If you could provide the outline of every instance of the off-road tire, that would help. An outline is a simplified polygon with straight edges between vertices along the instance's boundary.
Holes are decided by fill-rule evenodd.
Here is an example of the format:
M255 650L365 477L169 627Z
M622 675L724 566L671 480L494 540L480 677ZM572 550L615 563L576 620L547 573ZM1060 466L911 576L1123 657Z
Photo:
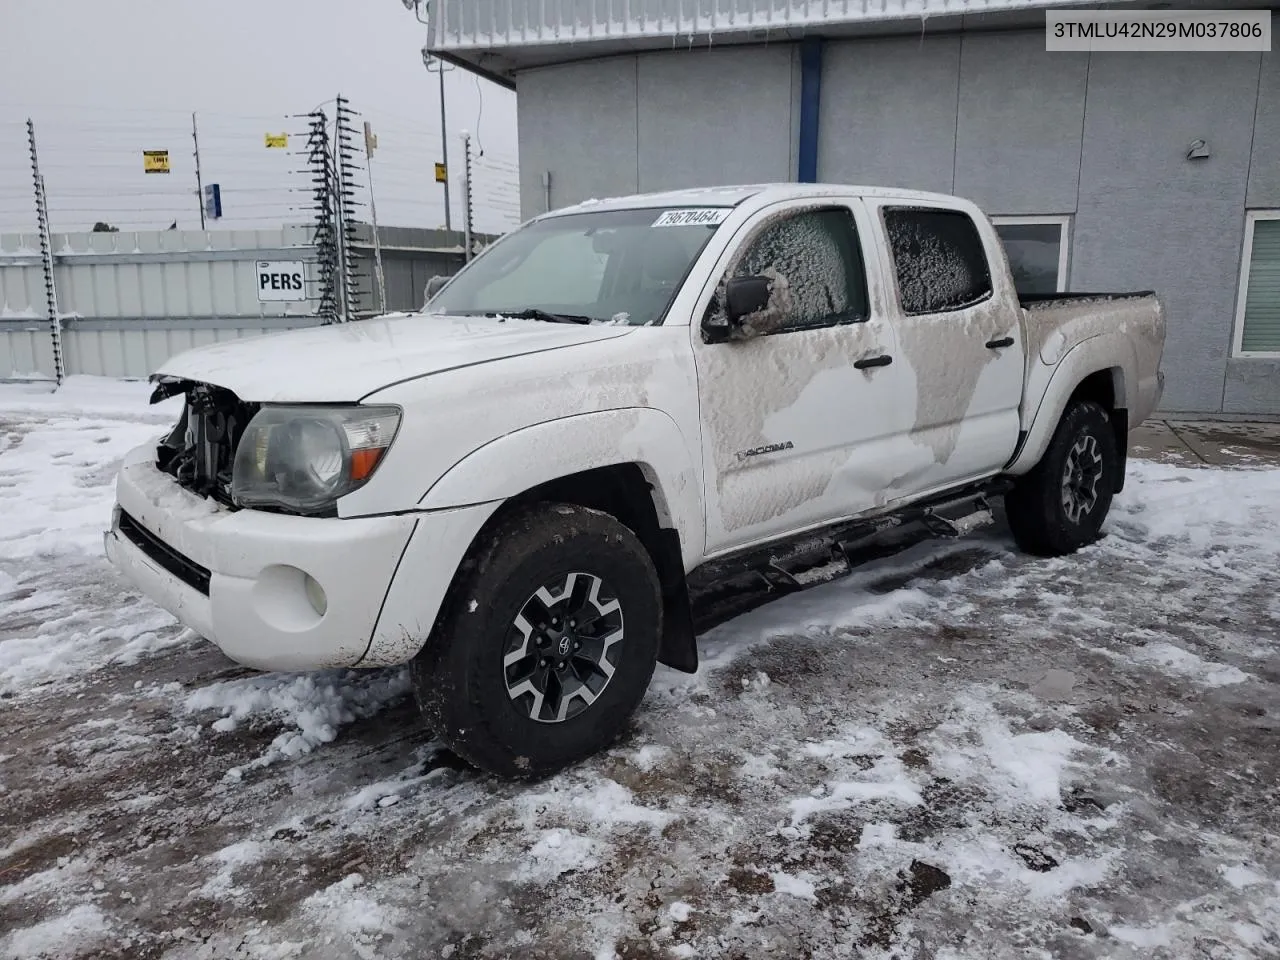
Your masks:
M1005 499L1007 516L1016 543L1023 551L1040 556L1057 556L1069 554L1097 540L1113 499L1120 459L1110 418L1105 409L1093 401L1076 401L1066 410L1040 462L1017 482ZM1073 458L1091 461L1095 454L1100 460L1092 505L1082 510L1089 497L1071 499L1077 495L1069 487L1068 475Z
M530 779L548 775L601 751L615 739L642 700L654 671L662 628L662 604L659 580L651 557L631 530L605 513L574 505L541 503L518 511L496 523L478 539L455 578L427 644L410 665L417 700L427 724L454 752L479 769L510 779ZM533 696L514 700L505 659L512 651L515 623L540 588L576 573L599 579L618 602L623 634L614 657L613 672L592 702L584 707L582 697L573 705L582 712L559 721L544 722L531 718Z

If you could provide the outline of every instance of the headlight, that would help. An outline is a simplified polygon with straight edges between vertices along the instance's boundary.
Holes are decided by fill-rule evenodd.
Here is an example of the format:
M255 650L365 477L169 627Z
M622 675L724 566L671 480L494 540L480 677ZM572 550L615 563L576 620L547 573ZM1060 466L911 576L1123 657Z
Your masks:
M328 407L264 405L246 427L238 446L233 469L232 498L240 506L275 506L306 514L328 512L338 498L362 486L373 473L394 438L400 421L400 411L397 407L377 406Z

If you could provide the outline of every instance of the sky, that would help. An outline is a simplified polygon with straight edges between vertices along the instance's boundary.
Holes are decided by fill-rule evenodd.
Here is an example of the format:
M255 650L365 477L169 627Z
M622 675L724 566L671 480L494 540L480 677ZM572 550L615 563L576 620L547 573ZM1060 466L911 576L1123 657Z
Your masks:
M300 150L307 121L296 117L322 105L330 121L339 92L372 125L379 142L371 165L379 223L431 227L444 225L444 189L434 181L434 163L442 159L438 76L424 69L421 52L428 31L399 0L216 0L0 0L0 231L34 230L35 216L25 120L34 119L53 231L83 230L102 219L125 230L164 227L199 228L191 113L197 114L203 182L221 186L224 216L218 228L244 228L310 220L310 182ZM459 69L445 77L454 227L460 224L462 133L472 133L477 230L514 226L518 213L515 94ZM142 150L169 150L169 174L144 174ZM265 133L290 133L289 149L266 149ZM359 201L368 202L367 177L360 175Z

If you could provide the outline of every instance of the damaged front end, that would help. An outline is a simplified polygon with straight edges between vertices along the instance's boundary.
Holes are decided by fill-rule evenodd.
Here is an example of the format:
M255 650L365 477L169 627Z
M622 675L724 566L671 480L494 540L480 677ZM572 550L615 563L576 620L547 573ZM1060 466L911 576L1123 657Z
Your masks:
M157 447L156 467L175 478L181 486L203 497L210 497L226 506L234 506L231 494L236 449L244 432L260 405L241 401L232 391L209 384L171 377L159 377L151 399L153 404L185 392L186 398L182 415L172 431Z

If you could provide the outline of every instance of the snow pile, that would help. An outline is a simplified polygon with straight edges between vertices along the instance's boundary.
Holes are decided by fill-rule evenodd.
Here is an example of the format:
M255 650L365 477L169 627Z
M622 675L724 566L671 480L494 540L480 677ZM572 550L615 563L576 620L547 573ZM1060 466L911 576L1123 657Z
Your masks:
M1188 679L1208 687L1226 686L1241 683L1251 679L1250 675L1236 667L1207 661L1193 653L1167 642L1157 641L1135 647L1130 655L1133 660L1152 664L1162 671L1172 676ZM1112 651L1102 650L1105 655L1114 656Z
M222 717L210 724L215 732L228 733L246 722L256 725L282 724L291 727L275 737L265 753L245 768L233 768L227 776L237 780L245 770L266 766L281 759L294 759L336 739L339 727L375 714L410 690L408 669L385 671L327 671L300 675L266 674L208 685L193 692L185 699L184 708L189 714L215 709Z
M218 865L210 879L201 887L200 894L215 901L236 896L243 891L233 882L236 872L261 861L266 851L264 845L260 841L247 840L234 843L220 850L209 859Z
M95 955L106 943L111 931L111 925L100 909L93 905L81 904L62 915L13 932L0 939L0 955L16 958L54 957L65 958Z
M860 770L848 779L837 779L815 788L810 795L792 800L789 805L793 824L797 824L817 814L835 812L878 801L916 807L923 802L921 796L898 757L881 756L868 769Z
M301 905L302 912L316 923L343 936L357 957L370 959L381 955L380 942L391 938L405 919L402 911L387 905L385 897L375 888L371 888L360 873L352 873L336 883L308 897Z
M548 809L554 809L557 815L568 820L597 827L614 828L634 826L645 826L659 830L670 822L674 815L670 812L637 804L631 791L614 780L601 778L582 783L562 779L549 782L545 790L527 792L519 798L518 805L532 822L536 822L539 814Z
M1280 557L1280 516L1274 508L1280 500L1280 468L1219 470L1134 460L1129 465L1126 490L1116 498L1108 524L1127 539L1174 547L1175 553L1200 559L1219 571L1246 568L1250 560L1237 557L1239 547L1251 558Z
M0 694L12 694L57 680L71 678L110 664L129 665L162 651L196 641L196 634L179 627L170 615L149 605L103 610L93 592L86 592L84 609L79 615L49 616L50 611L67 608L76 602L76 594L68 589L39 587L40 576L27 577L17 589L4 592L0 584L0 618L26 625L23 629L0 641Z
M147 408L145 384L116 384L97 401L99 384L79 382L98 378L71 378L58 393L49 393L46 387L23 384L0 385L0 437L4 437L0 465L0 556L13 560L60 551L72 544L83 552L102 555L102 532L110 523L116 471L123 456L134 447L159 438L164 429L156 424L173 422L179 413L171 406L158 412ZM128 407L132 415L129 423L111 418L111 410ZM22 414L27 422L12 422L10 414Z
M0 693L14 693L55 679L72 677L111 663L129 664L192 638L169 616L124 587L103 557L102 533L110 524L116 472L123 456L133 447L152 441L179 415L174 401L149 408L146 383L112 381L93 377L71 377L56 393L46 384L0 384L0 625Z
M523 880L550 881L569 871L594 869L600 866L604 855L608 850L608 845L601 841L578 832L563 828L553 828L544 831L527 851L527 862L521 865L518 875Z
M953 702L955 715L937 728L925 742L933 755L931 767L957 783L976 782L993 794L999 804L1006 806L1029 804L1055 806L1072 774L1115 759L1109 752L1087 746L1060 729L1014 733L1005 719L987 702L970 694ZM992 690L990 698L995 699L999 692Z
M155 385L143 380L125 380L85 375L74 375L67 378L55 391L53 381L0 384L0 411L47 416L68 415L136 421L168 425L176 422L181 413L182 397L174 397L155 405L148 403Z

